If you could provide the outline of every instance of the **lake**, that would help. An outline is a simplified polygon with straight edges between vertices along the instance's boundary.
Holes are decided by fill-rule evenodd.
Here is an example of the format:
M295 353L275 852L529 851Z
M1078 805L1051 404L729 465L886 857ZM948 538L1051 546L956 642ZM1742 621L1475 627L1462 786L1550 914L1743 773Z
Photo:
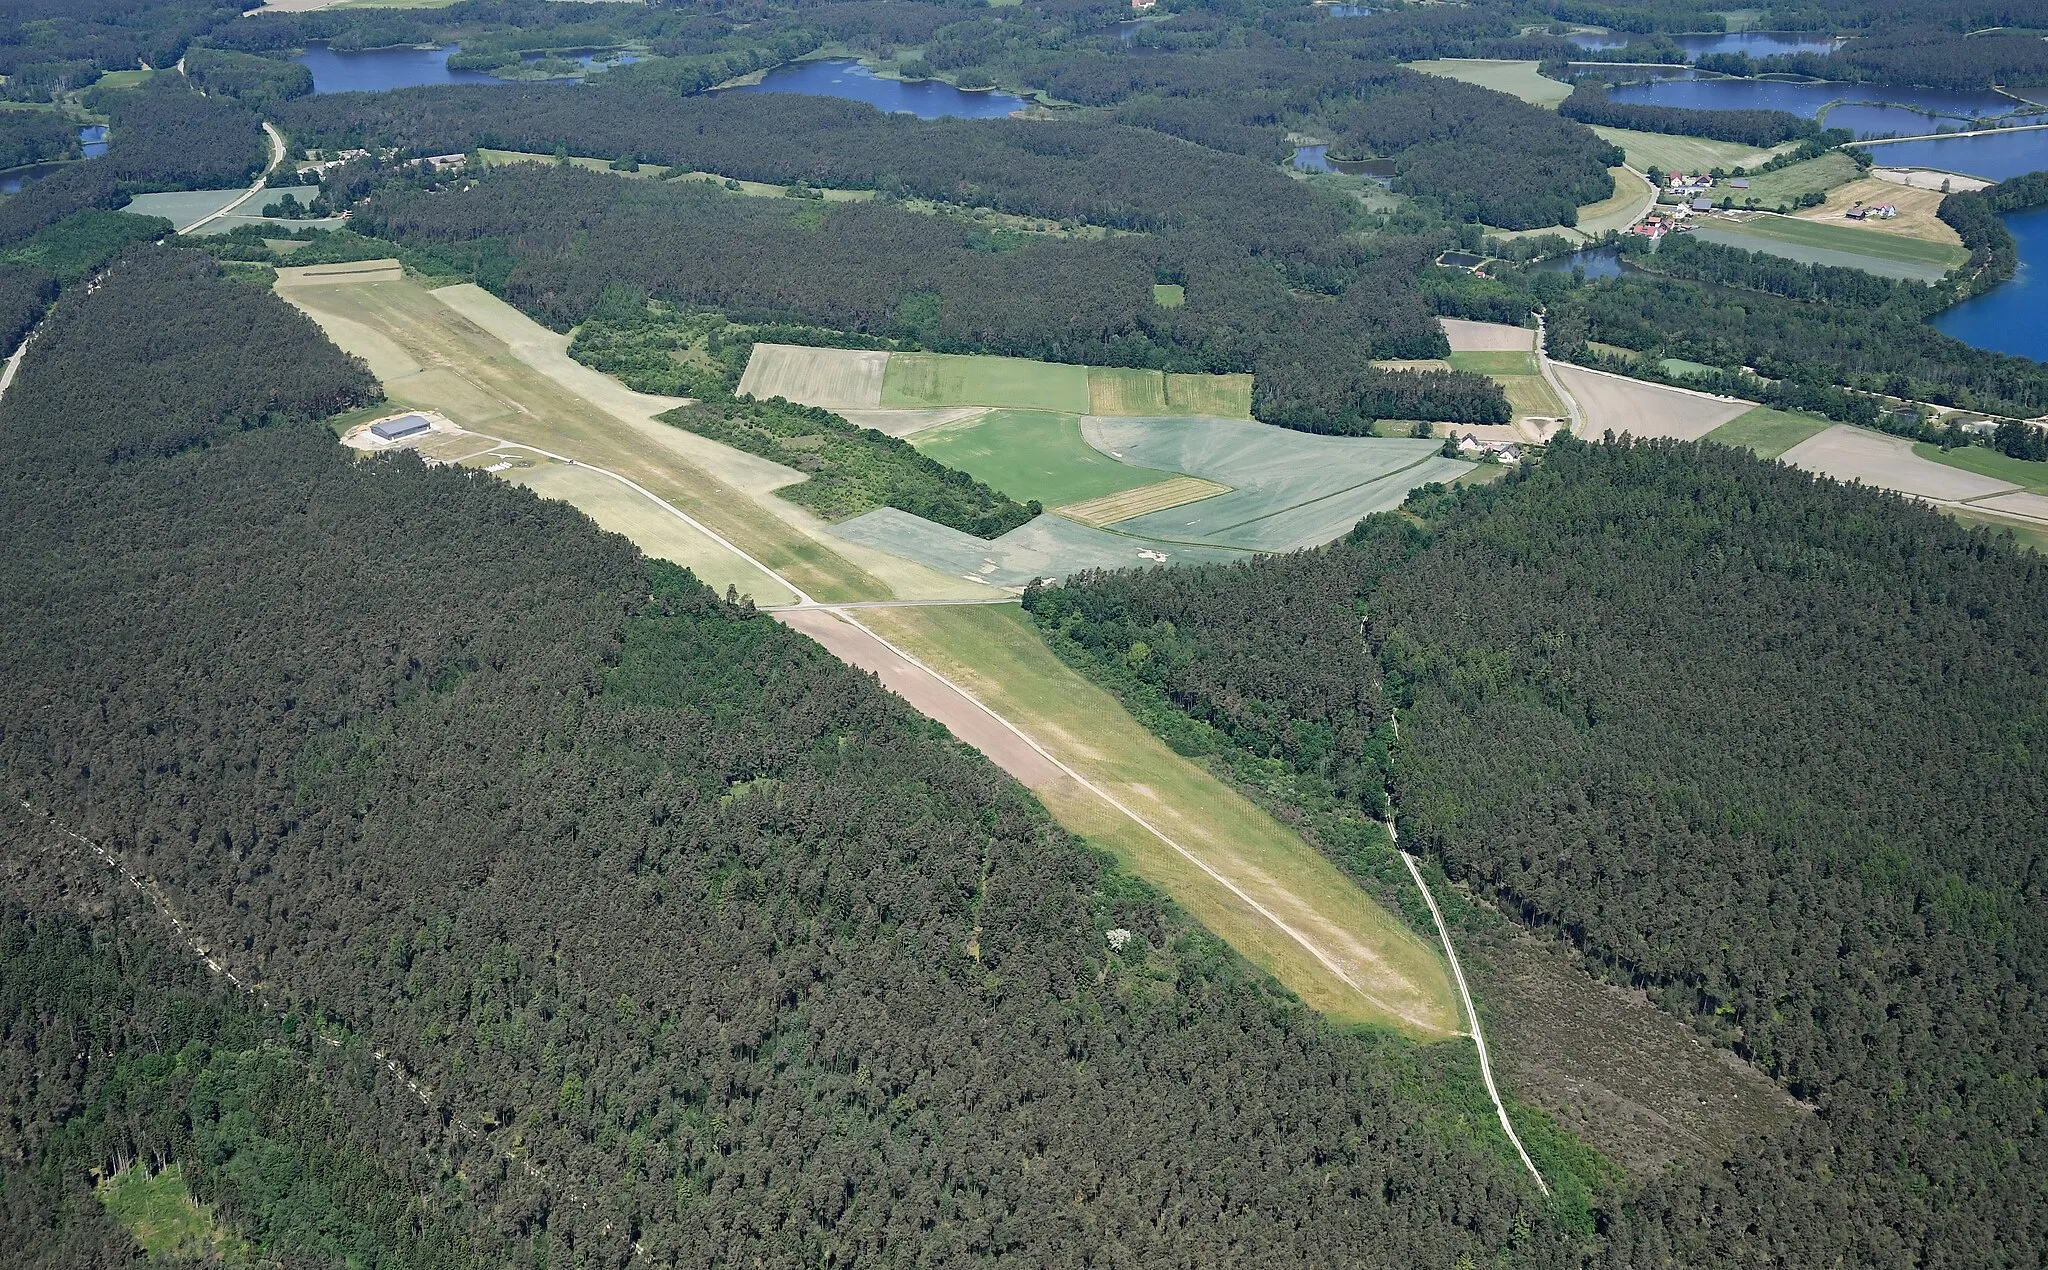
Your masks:
M1679 34L1664 37L1684 50L1689 60L1706 54L1743 53L1753 58L1809 53L1830 54L1841 42L1833 37L1813 33L1781 32ZM1612 32L1603 34L1579 33L1567 37L1574 43L1589 49L1608 49L1624 47L1633 40L1650 41L1660 37Z
M1576 270L1583 270L1585 278L1589 280L1617 278L1623 275L1622 257L1618 249L1613 247L1600 247L1582 250L1569 255L1545 260L1533 266L1538 271L1570 273Z
M1370 176L1385 179L1395 175L1396 165L1392 159L1332 160L1327 157L1327 144L1297 146L1291 158L1291 165L1300 170Z
M1933 325L1948 335L1978 347L2048 362L2048 207L2008 214L2004 219L2018 246L2019 264L2014 277L1991 291L1948 309L1934 318Z
M732 92L782 92L840 97L865 102L889 113L909 113L921 118L1001 118L1025 107L1022 98L1000 92L962 90L940 80L909 82L882 78L853 59L834 59L794 63L771 70L760 83L721 90Z
M1830 127L1845 127L1861 138L1894 134L1928 133L1944 123L1961 127L1961 121L1986 120L2028 108L2028 104L1992 91L1960 91L1889 85L1732 78L1671 79L1617 86L1608 95L1613 102L1712 110L1763 109L1784 111L1806 118L1817 118Z
M1966 137L1926 138L1866 146L1866 151L1879 166L1920 167L1965 174L1996 181L2038 170L2048 169L2048 128L2009 129Z
M357 91L382 91L406 87L466 83L502 84L506 82L480 71L448 69L447 61L456 48L391 48L346 52L312 46L293 59L313 72L315 95Z

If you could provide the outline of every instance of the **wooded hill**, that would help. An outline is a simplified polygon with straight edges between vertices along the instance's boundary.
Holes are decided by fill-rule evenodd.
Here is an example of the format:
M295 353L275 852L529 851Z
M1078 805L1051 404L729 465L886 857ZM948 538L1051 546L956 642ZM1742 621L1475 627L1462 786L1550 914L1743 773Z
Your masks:
M1720 1163L1685 1167L1602 1204L1600 1260L1612 1265L2034 1265L2048 1247L2038 986L2048 942L2038 899L2048 790L2036 738L2048 697L2048 563L1890 494L1836 484L1714 445L1565 443L1507 482L1421 498L1422 523L1380 516L1328 550L1245 565L1087 575L1028 601L1056 648L1120 690L1182 747L1231 755L1242 775L1315 811L1318 799L1370 808L1372 766L1390 769L1403 837L1516 919L1569 936L1596 970L1650 996L1759 1064L1818 1113ZM1390 705L1401 711L1398 741L1383 724Z
M272 294L218 278L204 257L147 248L60 301L0 408L4 661L0 775L6 794L122 854L231 971L302 1028L391 1055L433 1093L428 1122L366 1115L371 1096L413 1097L374 1064L313 1071L262 1055L291 1041L210 1005L162 1020L199 987L149 954L85 940L13 867L76 843L11 815L4 834L8 1018L40 1021L0 1032L7 1073L48 1072L47 1113L2 1125L8 1198L55 1186L65 1206L6 1204L0 1258L18 1265L97 1220L81 1166L177 1159L265 1255L297 1264L406 1265L444 1246L438 1265L814 1265L822 1259L1085 1264L1101 1258L1278 1266L1576 1260L1491 1122L1467 1049L1339 1033L1048 820L1021 787L807 640L654 564L574 511L483 475L351 455L307 418L374 393L369 379ZM374 1176L339 1191L325 1184L332 1156L366 1155ZM374 1201L385 1185L413 1198L388 1225ZM86 995L96 1007L92 1044L72 1048ZM117 1113L92 1094L127 1088Z

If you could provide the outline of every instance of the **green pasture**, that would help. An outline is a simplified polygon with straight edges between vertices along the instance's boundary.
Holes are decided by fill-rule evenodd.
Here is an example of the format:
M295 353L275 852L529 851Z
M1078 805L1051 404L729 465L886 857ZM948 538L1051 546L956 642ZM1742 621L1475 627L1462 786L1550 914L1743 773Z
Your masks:
M1084 414L1091 408L1087 367L994 356L917 353L891 354L884 379L880 405L886 409L973 405Z
M139 86L157 73L151 69L136 68L105 72L91 87L106 89L129 89Z
M1774 208L1782 204L1796 206L1799 198L1808 193L1822 193L1861 178L1862 170L1850 156L1840 151L1831 151L1816 158L1748 178L1750 185L1748 189L1736 189L1724 181L1716 183L1709 195L1717 204L1724 195L1740 206L1752 197L1764 208Z
M1499 383L1517 417L1563 418L1568 416L1569 410L1542 375L1532 352L1516 351L1479 351L1475 352L1453 352L1447 359L1452 368L1487 375Z
M1482 59L1438 59L1408 63L1409 68L1424 73L1452 79L1505 93L1537 106L1553 109L1571 93L1572 86L1538 74L1538 62Z
M1712 222L1693 231L1705 242L1777 255L1800 262L1854 268L1885 277L1932 282L1969 258L1960 246L1782 216L1761 216L1745 222Z
M1181 307L1185 302L1185 288L1179 284L1162 284L1154 284L1153 291L1154 302L1158 307L1171 308Z
M1796 148L1796 142L1764 150L1743 144L1665 134L1642 132L1594 125L1593 131L1604 139L1622 147L1629 165L1639 170L1655 167L1668 171L1677 170L1694 173L1718 168L1756 167L1778 152Z
M1995 531L2010 531L2020 545L2048 555L2048 528L1982 512L1965 506L1944 509L1950 516L1968 528L1984 527Z
M1694 378L1710 376L1722 373L1721 368L1706 364L1679 358L1664 358L1659 360L1659 366L1667 373L1681 377Z
M1539 373L1533 353L1524 351L1477 351L1473 352L1452 352L1446 360L1453 369L1494 376L1509 375L1533 375Z
M1829 422L1816 416L1759 406L1714 429L1704 439L1733 447L1751 449L1759 458L1773 459L1830 426Z
M1173 473L1126 465L1092 448L1083 437L1079 415L1042 411L998 409L972 419L925 430L909 438L919 451L943 464L964 471L1018 501L1037 500L1047 506L1084 501L1159 481Z
M2048 495L2048 464L2013 458L1985 447L1973 445L1945 451L1939 446L1922 442L1914 445L1914 451L1919 457L1951 467L2017 485L2030 494Z

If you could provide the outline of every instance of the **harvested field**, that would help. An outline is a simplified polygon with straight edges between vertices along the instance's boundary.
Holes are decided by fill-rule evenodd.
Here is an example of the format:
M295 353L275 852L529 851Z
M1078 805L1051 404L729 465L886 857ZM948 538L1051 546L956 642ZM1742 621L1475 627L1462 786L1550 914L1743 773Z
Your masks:
M1048 506L1089 500L1154 483L1172 473L1124 464L1092 447L1083 439L1080 416L1043 411L992 410L968 420L926 429L909 438L919 451L948 466L966 472L1019 501L1036 500Z
M2029 520L2048 525L2048 497L2038 493L2021 492L1980 499L1969 505L1974 508L1982 509L2019 519Z
M395 259L380 259L319 265L279 267L276 286L321 285L349 282L399 281L404 277L403 266Z
M1707 433L1706 439L1729 446L1749 449L1760 458L1775 458L1830 426L1827 420L1811 415L1759 406Z
M1083 423L1088 443L1129 463L1202 477L1230 486L1230 491L1184 506L1131 518L1118 524L1117 531L1173 543L1208 545L1254 551L1280 551L1321 544L1343 534L1369 513L1397 508L1412 488L1434 480L1447 480L1470 465L1440 457L1438 442L1425 439L1378 439L1317 436L1246 421L1214 419L1136 419L1093 417Z
M1006 605L869 609L858 614L862 623L972 694L1186 851L1183 855L1072 778L1048 779L1029 766L1016 770L1063 826L1116 855L1124 865L1160 887L1243 955L1314 1007L1341 1022L1378 1022L1424 1040L1451 1037L1462 1029L1454 995L1438 951L1373 900L1300 837L1203 768L1175 754L1106 692L1057 659L1017 607ZM997 762L1012 749L996 741Z
M1782 454L1783 462L1817 473L1938 501L1959 502L2017 490L2012 483L1933 462L1914 454L1912 442L1839 423Z
M1636 436L1696 440L1753 408L1754 403L1721 399L1642 381L1597 372L1558 361L1551 365L1564 389L1579 405L1583 435L1595 440L1608 431Z
M1938 189L1912 187L1873 177L1846 182L1829 191L1825 205L1795 212L1796 218L1848 226L1843 214L1852 206L1890 204L1899 209L1897 217L1887 220L1867 219L1855 225L1858 229L1928 241L1962 249L1959 234L1935 214L1944 196Z
M1103 527L1134 517L1183 505L1231 491L1229 486L1192 476L1175 476L1163 481L1095 499L1066 505L1050 509L1062 516L1088 526Z
M1439 322L1447 337L1453 353L1469 353L1534 350L1536 333L1533 328L1439 317Z
M1651 1176L1675 1161L1716 1159L1745 1137L1771 1132L1804 1113L1773 1081L1635 993L1593 979L1566 949L1504 923L1483 937L1467 928L1460 940L1472 986L1486 1005L1486 1026L1503 1078L1519 1098L1554 1114L1564 1126L1638 1177Z
M881 404L885 373L890 354L884 351L832 349L770 344L755 344L737 392L764 400L778 396L793 402L829 408L875 408Z
M1409 63L1409 68L1424 73L1453 79L1512 95L1528 103L1554 110L1572 91L1571 85L1539 75L1536 61L1477 59L1437 59Z
M1216 375L1168 373L1134 368L1089 367L1088 373L1091 415L1155 416L1165 414L1182 414L1240 418L1250 418L1252 376L1245 374Z
M2048 464L2014 458L1986 447L1973 445L1943 452L1939 446L1921 442L1913 444L1914 454L1930 461L2008 483L2036 494L2048 494Z
M1043 515L993 540L984 540L886 506L833 526L833 532L848 542L912 560L948 576L995 589L1019 590L1035 578L1061 578L1085 568L1115 569L1167 563L1190 563L1243 558L1245 553L1212 546L1158 542L1083 525L1054 514Z
M1089 410L1089 368L1003 357L916 353L901 353L890 356L877 405L899 408L974 405L1055 411L1084 415Z

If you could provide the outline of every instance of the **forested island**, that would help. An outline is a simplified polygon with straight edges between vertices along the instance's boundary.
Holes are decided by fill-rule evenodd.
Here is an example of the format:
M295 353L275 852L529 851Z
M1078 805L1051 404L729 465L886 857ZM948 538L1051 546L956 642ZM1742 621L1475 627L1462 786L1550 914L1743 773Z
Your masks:
M2024 277L2022 218L2048 203L2048 174L1896 186L1918 238L1885 258L1675 229L1667 176L1836 211L1877 165L1825 120L1611 101L1631 62L1687 58L1730 18L1696 3L1317 6L1087 0L596 5L530 0L268 12L234 0L24 0L0 16L0 140L14 179L0 200L0 621L0 1091L0 1261L11 1266L640 1267L946 1264L1511 1267L2036 1266L2048 1255L2041 896L2048 579L2032 508L2048 490L2048 366L1938 332L1939 315ZM1696 56L1704 72L2026 91L2048 13L1829 0L1756 18L1834 41L1832 53ZM894 84L1017 95L1017 118L921 118L758 78L824 61ZM1947 483L1911 497L1792 462L1830 444L1917 463ZM414 55L446 82L333 92L310 55ZM1752 209L1821 244L1840 226Z

